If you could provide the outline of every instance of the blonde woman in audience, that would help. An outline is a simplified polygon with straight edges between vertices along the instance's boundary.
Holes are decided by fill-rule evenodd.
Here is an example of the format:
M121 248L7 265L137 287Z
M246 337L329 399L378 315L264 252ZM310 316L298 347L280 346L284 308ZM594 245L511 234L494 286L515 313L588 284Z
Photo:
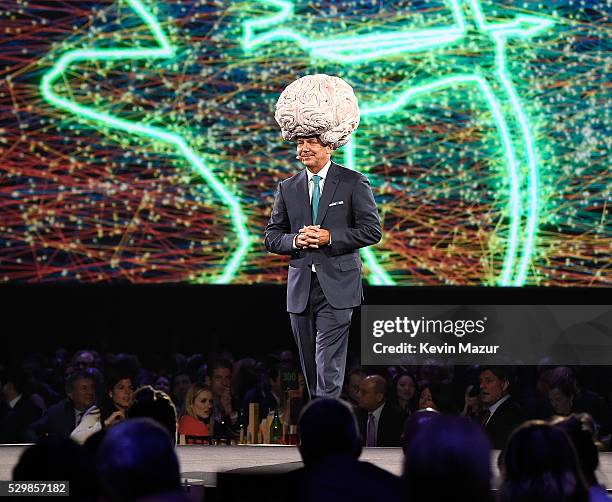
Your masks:
M213 406L213 396L211 388L201 383L194 383L189 388L186 394L185 401L185 410L179 421L178 427L178 431L180 442L184 444L184 436L190 436L208 437L213 435L213 422L212 418Z

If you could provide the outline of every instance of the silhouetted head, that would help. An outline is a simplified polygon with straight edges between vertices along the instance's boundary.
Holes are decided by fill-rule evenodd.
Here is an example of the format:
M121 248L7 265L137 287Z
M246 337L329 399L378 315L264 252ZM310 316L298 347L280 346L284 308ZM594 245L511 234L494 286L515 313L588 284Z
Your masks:
M138 497L181 490L179 464L172 440L166 429L152 419L140 418L127 420L109 429L100 446L97 456L99 479L104 494L112 501L132 500Z
M328 398L321 398L310 402L301 413L299 424L300 444L299 448L304 462L307 466L330 456L346 456L357 459L361 453L362 445L355 416L349 405L340 400Z
M582 472L589 486L598 484L595 472L599 464L599 459L597 443L597 436L595 424L591 416L585 412L578 414L573 414L568 417L559 417L551 421L552 425L561 429L568 435L576 451Z
M405 454L416 434L429 424L433 420L439 416L440 413L430 408L428 409L418 410L406 420L401 438L401 444Z
M503 453L501 465L503 480L500 490L500 500L504 502L527 502L531 501L544 502L562 501L573 502L585 502L589 500L587 487L580 470L575 450L568 436L560 429L540 420L534 420L525 423L516 429L510 437Z
M95 490L95 487L89 487L83 482L86 478L86 467L84 463L85 456L82 448L69 438L52 436L41 438L37 444L31 446L24 451L13 471L13 481L29 481L33 480L48 481L70 481L70 495L76 498L85 498L90 488Z
M165 428L174 442L176 442L177 416L176 409L172 401L168 395L161 391L153 389L151 386L147 385L138 389L134 394L132 406L128 409L128 418L137 418L146 417L151 418Z
M455 500L484 501L490 499L490 481L491 477L490 456L490 442L480 427L472 421L464 417L440 414L430 418L429 422L418 429L406 449L403 479L405 483L405 500L409 501L426 500L430 502Z

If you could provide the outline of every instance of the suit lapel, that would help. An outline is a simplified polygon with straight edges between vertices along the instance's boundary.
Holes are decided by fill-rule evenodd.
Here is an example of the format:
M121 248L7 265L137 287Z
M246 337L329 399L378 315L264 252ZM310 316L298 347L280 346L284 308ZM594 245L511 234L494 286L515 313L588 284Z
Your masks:
M312 225L312 213L309 193L308 190L308 178L307 173L305 168L300 174L296 186L297 195L296 199L302 208L304 215L304 220L306 225Z
M327 178L324 183L323 192L320 199L317 213L316 224L320 225L325 217L327 210L337 188L339 182L338 177L339 171L333 161L328 169Z

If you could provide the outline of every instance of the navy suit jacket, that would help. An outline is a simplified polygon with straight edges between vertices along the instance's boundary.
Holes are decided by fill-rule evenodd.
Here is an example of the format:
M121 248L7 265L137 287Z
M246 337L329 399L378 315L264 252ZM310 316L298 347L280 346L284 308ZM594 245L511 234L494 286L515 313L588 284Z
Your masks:
M76 425L75 420L75 413L73 404L71 400L67 398L48 408L44 416L39 420L30 426L39 436L43 436L47 434L50 436L69 437Z
M377 429L377 434L376 443L378 447L399 447L401 444L401 438L406 418L404 414L387 402L382 409ZM368 413L361 408L357 408L356 413L357 420L364 445L366 444L367 430L367 425Z
M312 223L312 214L308 189L308 177L305 169L292 177L281 182L278 186L271 216L265 230L265 245L268 251L278 254L290 255L287 290L287 311L300 314L306 309L309 296L311 276L311 264L315 265L318 280L329 304L335 308L350 308L360 305L362 300L361 263L358 249L379 242L382 236L380 221L369 181L364 175L331 162L320 199L316 221ZM293 249L294 238L302 226L316 224L330 231L331 244L317 249Z
M519 426L523 421L522 411L510 398L500 405L490 418L485 427L486 432L494 449L503 449L509 437L515 428Z

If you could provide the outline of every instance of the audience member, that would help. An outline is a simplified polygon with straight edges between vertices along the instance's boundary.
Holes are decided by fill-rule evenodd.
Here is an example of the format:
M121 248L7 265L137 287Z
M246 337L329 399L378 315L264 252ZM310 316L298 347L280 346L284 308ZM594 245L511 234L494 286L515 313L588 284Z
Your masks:
M231 437L236 436L238 424L238 410L240 407L232 398L231 393L232 369L232 364L228 359L220 358L212 361L207 368L207 375L213 395L214 403L213 418L216 425L216 436L221 437Z
M243 403L246 395L249 391L258 385L259 381L259 372L257 368L257 361L253 358L243 358L235 363L233 372L234 376L231 386L231 393L238 402Z
M210 387L200 383L195 383L190 386L187 392L185 400L185 409L178 423L178 431L179 437L186 436L208 437L213 435L214 429L212 417L213 409L213 396Z
M560 366L552 370L551 380L548 391L549 401L555 413L561 416L567 416L572 413L589 413L597 425L600 434L603 436L610 434L610 426L609 413L606 411L604 401L600 396L593 392L580 388L577 381L574 370L568 367Z
M160 390L168 395L171 395L171 390L170 379L164 374L159 374L155 380L153 386L156 390Z
M361 434L367 447L395 447L400 445L400 438L404 421L404 415L398 410L386 404L387 383L381 375L370 375L361 381L359 395L359 407L356 413Z
M452 386L448 383L435 383L421 382L420 389L418 409L422 410L430 408L443 413L456 413L456 408L453 403Z
M48 435L55 436L68 437L79 423L85 414L95 403L95 383L90 370L78 370L68 376L65 387L67 398L48 408L44 416L40 419L32 424L31 429L40 436Z
M355 409L359 406L359 390L362 380L366 378L367 373L362 367L357 367L349 371L346 377L345 386L345 391L341 397Z
M36 440L36 436L29 426L43 416L43 410L35 404L25 390L25 377L22 371L15 369L4 371L0 376L0 387L2 400L0 402L0 443L22 443L33 442Z
M596 474L599 464L598 442L595 423L591 417L585 413L573 414L568 417L560 417L553 420L552 424L566 433L572 442L576 451L581 470L589 489L590 502L612 502L612 498L607 493L605 487L598 482Z
M165 495L174 500L186 500L181 491L179 464L175 451L174 442L165 428L152 419L140 418L127 420L109 429L99 447L97 457L100 486L107 499L111 501L129 501L157 495Z
M270 411L280 408L283 400L281 381L281 374L282 366L277 363L266 369L265 376L259 384L247 392L243 400L242 407L244 413L248 415L249 403L259 403L260 417L266 417Z
M107 381L108 394L100 407L101 409L101 420L105 428L109 427L126 418L127 411L132 404L134 393L134 386L132 374L119 371L114 371Z
M486 366L481 368L480 375L480 398L485 410L481 422L491 441L493 448L502 449L511 433L523 420L521 412L517 405L512 401L509 393L510 383L508 370L501 366Z
M90 481L84 461L84 453L81 447L67 437L52 436L41 438L38 443L27 448L22 454L17 464L13 470L13 481L68 481L70 497L82 501L92 501L97 500L95 486L91 486L88 482Z
M171 391L170 395L174 404L176 409L181 410L184 404L185 398L187 391L192 383L189 374L183 371L178 371L172 375L170 383Z
M407 417L413 413L417 408L417 402L418 396L416 380L412 374L405 371L401 371L396 373L392 381L389 396L389 403L394 406Z
M466 388L464 395L464 407L461 413L461 415L465 416L481 424L484 411L483 410L483 406L480 397L479 385L470 384Z
M303 410L299 420L300 440L299 448L305 467L287 474L287 500L302 502L393 502L399 500L399 479L392 474L370 463L358 460L362 449L355 416L350 406L341 400L326 398L320 398L309 403Z
M510 437L500 459L501 463L502 483L499 490L500 502L587 502L589 498L588 489L580 468L574 447L566 434L561 430L543 421L533 420L525 423L515 430Z
M408 502L421 501L435 502L462 501L479 502L491 500L491 486L490 443L480 427L469 419L459 416L439 414L435 416L422 417L425 423L418 427L405 451L403 499Z
M85 371L91 368L96 367L96 355L94 351L88 350L80 350L74 354L71 360L71 367L77 370Z
M140 418L144 417L152 419L158 423L167 430L174 443L176 443L177 423L177 414L176 409L172 401L168 395L161 391L156 390L147 385L140 388L135 392L132 406L128 410L128 418Z
M426 408L428 409L418 410L409 416L404 425L404 428L401 437L400 445L405 452L410 445L413 439L419 431L434 419L439 416L439 412L434 410L431 408Z

